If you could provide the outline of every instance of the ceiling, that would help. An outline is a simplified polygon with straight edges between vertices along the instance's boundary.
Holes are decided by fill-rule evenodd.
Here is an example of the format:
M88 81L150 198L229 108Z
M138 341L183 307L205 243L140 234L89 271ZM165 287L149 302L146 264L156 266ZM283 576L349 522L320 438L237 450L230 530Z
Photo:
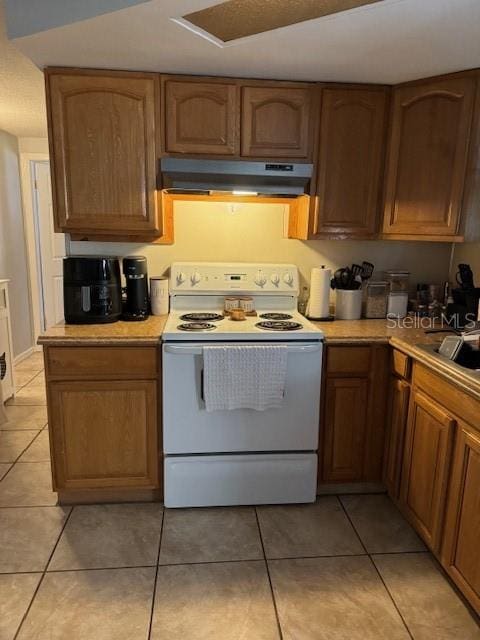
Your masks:
M28 2L30 12L40 13L30 19L24 34L11 41L40 68L45 66L64 66L238 76L275 79L341 81L391 84L480 66L480 0L387 0L224 43L209 40L173 20L217 3L215 0L88 0L89 15L104 12L94 17L85 17L73 9L70 17L66 11L59 21L53 9L41 16L42 4ZM45 107L41 74L5 38L0 0L0 127L19 135L45 135ZM9 11L26 3L8 0ZM22 20L17 15L16 34L22 34ZM56 0L48 0L47 4L53 8Z
M0 129L21 137L46 137L46 109L45 105L43 75L35 65L11 43L7 39L5 32L4 9L2 0L0 0Z
M145 70L199 74L214 74L287 79L392 83L480 66L480 0L387 0L245 38L220 47L170 20L215 4L213 0L152 0L113 12L18 38L14 43L39 66L56 65Z

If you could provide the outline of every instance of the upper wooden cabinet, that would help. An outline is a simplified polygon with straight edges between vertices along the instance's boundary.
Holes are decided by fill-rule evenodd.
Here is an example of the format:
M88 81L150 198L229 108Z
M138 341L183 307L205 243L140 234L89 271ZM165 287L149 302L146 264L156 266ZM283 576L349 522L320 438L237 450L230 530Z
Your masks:
M351 89L323 89L322 95L317 173L314 234L324 234L371 237L378 229L381 182L383 170L385 127L387 95L385 90Z
M386 179L384 221L383 232L388 235L404 235L420 239L432 239L442 236L446 239L459 233L459 226L475 91L475 77L464 76L403 86L394 90L391 118L391 126Z
M248 158L311 159L312 151L311 111L312 105L312 89L277 86L243 86L242 92L241 147L241 155Z
M238 125L239 109L237 96L238 88L235 83L220 83L197 81L183 81L165 80L165 115L166 119L165 136L165 150L169 153L201 154L210 155L238 155L239 147Z
M156 74L83 71L51 70L47 72L47 98L56 231L105 233L111 235L160 235L162 230L156 195L157 136L156 129L156 110L159 103L159 84Z

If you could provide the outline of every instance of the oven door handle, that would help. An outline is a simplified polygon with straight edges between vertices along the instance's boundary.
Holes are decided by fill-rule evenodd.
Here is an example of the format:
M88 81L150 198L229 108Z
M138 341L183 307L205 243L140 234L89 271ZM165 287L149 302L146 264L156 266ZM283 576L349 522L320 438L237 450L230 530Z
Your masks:
M203 355L203 346L179 345L165 344L164 349L166 353L178 355ZM308 344L288 345L287 347L288 353L312 353L320 350L322 346L321 342L313 344Z

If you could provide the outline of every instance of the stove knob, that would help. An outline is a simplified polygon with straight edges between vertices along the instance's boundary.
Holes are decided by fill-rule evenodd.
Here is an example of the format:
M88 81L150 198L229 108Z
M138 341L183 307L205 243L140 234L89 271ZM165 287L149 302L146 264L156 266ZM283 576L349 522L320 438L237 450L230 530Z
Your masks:
M280 278L278 274L277 273L273 273L271 276L271 281L277 288L280 282Z
M293 284L294 279L292 274L290 272L286 272L284 275L283 279L285 283L289 286L292 286Z
M201 276L199 272L197 271L196 271L191 274L191 278L190 278L192 286L194 286L200 282L201 280Z
M258 271L254 279L255 284L258 286L262 287L266 284L267 280L267 279L264 274L260 271Z
M181 285L182 284L186 281L186 277L185 273L181 272L178 272L176 278L177 285Z

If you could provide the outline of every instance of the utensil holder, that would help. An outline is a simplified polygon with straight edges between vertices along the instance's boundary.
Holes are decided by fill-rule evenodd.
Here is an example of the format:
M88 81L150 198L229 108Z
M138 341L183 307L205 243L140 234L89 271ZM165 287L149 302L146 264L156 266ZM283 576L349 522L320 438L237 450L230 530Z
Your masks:
M350 290L336 289L336 299L335 318L339 320L356 320L361 318L362 306L362 290Z

